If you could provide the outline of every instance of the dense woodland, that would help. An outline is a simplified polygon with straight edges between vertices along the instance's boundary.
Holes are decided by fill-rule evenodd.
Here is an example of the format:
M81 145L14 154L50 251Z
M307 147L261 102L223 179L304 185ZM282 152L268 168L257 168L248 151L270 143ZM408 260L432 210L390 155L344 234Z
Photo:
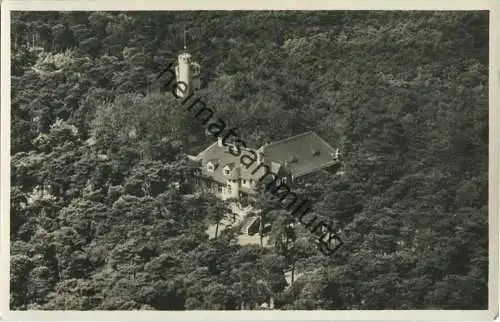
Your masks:
M273 298L277 309L487 309L488 255L488 12L338 12L16 12L12 13L11 122L11 308L15 310L37 309L94 310L171 310L251 308ZM209 195L193 193L189 180L192 171L183 156L197 153L214 139L163 87L157 76L183 48L183 30L188 30L188 48L201 66L203 87L198 93L223 121L239 128L241 138L256 145L313 129L333 146L341 146L342 175L324 172L297 190L314 201L314 213L340 227L344 244L333 256L323 256L315 246L309 231L300 225L288 229L289 218L270 195L259 199L274 247L236 244L234 230L209 240L205 230L208 224L221 221L226 206ZM291 286L286 286L284 271L295 270L297 277Z

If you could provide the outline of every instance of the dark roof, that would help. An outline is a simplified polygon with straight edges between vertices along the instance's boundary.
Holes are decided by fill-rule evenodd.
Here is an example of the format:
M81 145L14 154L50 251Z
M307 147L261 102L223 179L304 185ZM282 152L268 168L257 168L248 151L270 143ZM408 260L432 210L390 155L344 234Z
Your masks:
M286 164L293 177L299 177L319 170L330 166L336 163L335 156L335 150L325 141L314 132L310 131L286 139L270 143L261 148L264 153L265 160L271 160L279 163Z

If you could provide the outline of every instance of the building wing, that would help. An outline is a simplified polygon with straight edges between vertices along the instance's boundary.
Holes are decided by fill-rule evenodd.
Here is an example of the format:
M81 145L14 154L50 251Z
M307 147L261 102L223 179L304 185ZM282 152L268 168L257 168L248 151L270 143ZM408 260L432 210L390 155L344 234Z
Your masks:
M338 163L336 156L336 150L314 132L310 131L286 139L270 143L261 148L264 154L266 160L272 161L276 163L285 164L294 179L320 170L329 167Z

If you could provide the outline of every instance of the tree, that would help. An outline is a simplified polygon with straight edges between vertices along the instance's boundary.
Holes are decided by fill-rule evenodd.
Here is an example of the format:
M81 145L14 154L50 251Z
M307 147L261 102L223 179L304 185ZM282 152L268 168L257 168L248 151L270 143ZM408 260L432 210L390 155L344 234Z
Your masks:
M232 214L230 209L226 203L226 201L221 200L215 197L207 195L205 201L205 207L207 215L209 220L215 223L216 227L215 234L215 239L218 235L219 226L223 220L232 218Z

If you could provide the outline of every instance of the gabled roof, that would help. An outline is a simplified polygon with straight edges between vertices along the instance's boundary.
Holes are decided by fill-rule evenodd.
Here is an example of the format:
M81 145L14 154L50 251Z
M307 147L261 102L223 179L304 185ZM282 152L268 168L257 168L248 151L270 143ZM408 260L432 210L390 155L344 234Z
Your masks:
M240 157L233 156L229 151L227 146L220 146L215 142L199 154L198 154L196 158L201 161L202 173L207 176L220 183L225 184L228 179L235 179L239 178L251 180L260 178L259 173L251 174L253 170L257 167L257 162L247 169L246 169L244 165L240 164ZM218 160L219 166L212 172L207 171L206 165L211 160ZM224 174L224 169L228 164L231 170L228 176Z
M271 160L277 163L286 164L286 168L290 171L293 177L299 177L319 170L330 166L337 163L335 156L335 150L325 141L314 132L310 131L282 140L273 142L260 148L263 151L265 160Z
M228 163L224 164L224 168L229 168L227 169L232 170L235 166L235 162L230 162L232 163Z
M257 153L262 152L264 156L264 163L269 167L271 172L277 174L283 169L290 172L292 176L296 178L322 169L338 163L334 158L335 154L335 150L315 133L310 131L282 140L270 143L257 150L251 150ZM218 182L224 184L231 178L238 178L249 180L259 180L265 173L265 168L261 168L253 174L259 165L257 161L255 162L247 169L240 161L241 156L237 157L233 156L229 151L227 146L219 146L216 142L196 156L196 159L201 161L202 168L202 172L209 177ZM208 172L206 168L207 162L213 160L217 160L219 165L213 172ZM231 166L231 171L228 175L224 175L223 170L226 164ZM244 149L241 155L248 154Z

